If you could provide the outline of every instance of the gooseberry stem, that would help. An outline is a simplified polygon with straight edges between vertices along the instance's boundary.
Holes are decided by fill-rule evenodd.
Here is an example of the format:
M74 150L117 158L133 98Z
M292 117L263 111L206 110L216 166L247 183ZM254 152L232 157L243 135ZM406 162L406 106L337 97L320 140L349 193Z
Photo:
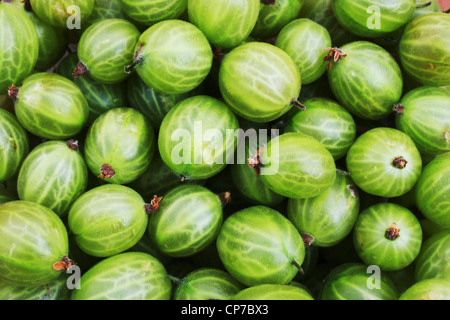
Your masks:
M66 143L69 148L70 149L74 151L78 151L79 149L79 144L77 140L72 140L74 139L67 141L67 143Z
M70 267L75 264L73 260L69 259L68 257L64 255L61 260L54 263L52 267L54 269L52 270L59 271L66 270Z
M298 108L303 111L306 111L306 106L299 102L297 99L294 98L292 99L290 104L293 106Z
M154 195L153 198L150 203L146 204L145 205L145 210L147 214L148 215L154 212L159 208L159 204L163 197L159 197L156 195Z
M392 223L388 229L386 230L385 235L385 236L387 239L392 241L396 239L400 236L399 231L400 233L400 228L398 227L396 223Z
M220 193L218 196L222 204L222 207L224 207L229 203L231 202L231 193L227 191L227 192Z
M167 274L167 278L168 278L173 282L177 284L179 284L183 281L182 280L178 278L171 275Z
M395 104L393 108L393 111L399 115L402 115L404 112L405 107L401 104Z
M302 267L294 260L290 263L293 265L298 269L301 274L304 274L304 271Z
M115 175L115 171L111 165L107 164L103 164L101 167L101 172L99 176L99 178L107 178L107 179L111 178Z
M401 169L405 168L408 161L401 156L395 158L392 163L395 168Z
M19 90L15 85L11 85L8 89L7 93L10 99L14 102L16 102L18 98Z
M429 2L422 4L416 5L415 9L416 7L416 9L420 9L430 6L432 3L432 1L429 1Z

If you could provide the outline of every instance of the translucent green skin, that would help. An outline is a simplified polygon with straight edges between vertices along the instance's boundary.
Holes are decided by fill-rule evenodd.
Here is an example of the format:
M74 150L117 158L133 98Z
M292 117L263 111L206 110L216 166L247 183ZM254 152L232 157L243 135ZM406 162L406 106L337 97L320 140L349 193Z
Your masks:
M37 61L34 69L38 71L44 71L53 66L64 53L68 43L67 31L64 29L55 28L45 23L40 19L39 19L35 13L27 11L24 7L24 4L22 0L12 0L10 3L14 5L25 13L35 26L39 43L39 52Z
M234 296L232 300L315 300L306 290L296 286L290 285L267 284L259 285L244 289Z
M68 216L68 225L78 246L85 252L96 257L107 257L115 255L124 251L130 248L136 244L144 234L147 227L148 219L144 201L140 195L130 188L124 186L108 184L89 190L76 200L70 209Z
M79 7L80 11L80 17L81 23L89 18L92 13L95 4L95 0L30 0L30 3L34 11L39 18L45 22L55 27L63 28L67 28L67 21L70 16L74 14L74 10L69 10L69 6L70 7L74 5Z
M36 30L30 19L20 10L11 4L0 2L0 23L1 27L0 34L0 52L2 52L0 59L0 94L6 94L9 87L13 84L17 86L32 72L38 58L39 46L38 38Z
M399 298L399 300L450 300L450 285L448 280L442 279L427 279L422 281L418 282L406 290Z
M184 176L189 179L206 179L213 176L223 170L235 150L237 139L237 135L227 135L227 129L233 132L239 128L238 121L236 117L226 104L214 98L207 96L201 95L186 99L180 102L171 109L164 119L160 128L158 140L159 152L164 163L176 173ZM212 129L217 130L221 133L222 144L220 143L214 144L208 143L208 137L204 136L207 131ZM180 157L180 150L183 151ZM202 130L200 133L200 124Z
M423 215L430 220L444 227L450 227L450 153L448 152L434 158L424 169L416 184L416 204Z
M175 104L189 97L199 94L199 90L195 89L186 93L180 94L166 94L158 92L146 85L141 79L137 73L133 73L127 81L127 95L130 106L142 112L147 118L155 129L159 128L165 116Z
M179 20L166 20L156 24L144 31L140 37L135 49L135 55L142 61L136 65L135 69L143 81L150 87L157 91L167 94L181 94L192 90L198 86L205 79L212 67L213 54L209 42L202 32L192 24Z
M204 249L215 240L222 225L223 218L221 201L218 196L205 187L192 184L178 186L174 188L165 195L158 208L150 217L148 228L148 232L160 250L167 255L175 257L185 257L194 255Z
M335 178L335 171L336 167L331 153L319 142L315 139L302 133L291 132L285 133L269 141L261 156L264 171L261 171L261 179L270 189L277 193L289 198L307 198L317 196L332 184Z
M126 79L129 75L124 68L133 62L134 54L134 49L140 35L139 30L129 21L122 19L106 19L95 23L88 28L83 34L79 42L77 51L79 59L86 67L91 78L101 83L117 83Z
M417 282L427 279L436 278L445 278L450 280L450 230L444 230L437 233L428 238L423 244L419 255L415 261L415 278Z
M450 84L450 64L449 60L450 50L450 41L448 35L450 28L450 16L445 13L430 13L419 17L410 22L405 29L399 45L399 53L400 61L407 75L423 85L438 86L446 86Z
M354 115L363 119L376 120L387 117L392 112L392 108L400 99L402 94L403 82L401 71L397 63L391 55L383 48L375 44L364 41L357 41L346 44L340 48L347 56L341 58L338 62L334 62L331 68L328 72L329 85L337 100Z
M57 139L61 140L68 139L79 133L87 122L89 110L88 104L82 93L75 83L55 73L50 73L44 72L34 74L26 78L19 90L17 101L15 103L15 110L18 120L26 130L39 137L46 139Z
M301 85L301 77L297 67L287 53L275 46L260 42L251 42L239 46L226 55L221 65L219 73L219 86L223 98L236 114L248 120L260 123L275 120L290 110L292 99L297 99L300 93Z
M362 37L378 37L394 31L400 28L408 22L409 22L413 15L415 10L415 0L335 0L333 3L333 11L340 24L350 32ZM374 25L374 19L379 21L379 25ZM373 10L370 6L374 6ZM379 16L378 13L377 8L379 11Z
M100 262L83 274L80 280L81 288L74 291L72 300L169 300L172 286L164 266L157 259L147 253L130 252L116 255L105 259Z
M312 244L321 247L327 247L335 245L346 237L351 231L355 223L359 213L359 199L356 192L356 188L351 180L348 176L337 174L335 179L332 185L315 197L304 199L288 199L288 218L302 235L306 234L313 238Z
M18 194L20 199L40 204L50 209L60 216L62 216L66 214L71 204L86 190L88 177L87 167L83 158L78 151L71 150L67 145L67 143L62 141L49 141L39 145L31 151L25 160L20 170L18 178Z
M368 284L375 285L374 281L370 277L376 276L371 272L367 272L368 268L366 265L357 263L346 263L340 265L332 270L325 279L319 293L319 300L397 300L399 296L396 286L386 273L381 272L379 280L380 288L369 289Z
M301 18L307 18L325 27L328 31L332 39L333 46L336 47L342 46L343 44L357 40L357 36L345 30L340 24L333 13L332 4L333 0L304 0L303 6L299 16Z
M429 154L440 154L450 151L450 96L445 89L437 87L421 87L408 92L399 103L404 107L403 114L396 114L396 127L410 136L413 140L420 151Z
M127 90L125 83L121 82L113 84L105 84L94 80L88 76L73 78L73 72L79 60L76 51L66 56L59 64L57 69L57 73L73 81L80 89L88 103L89 109L88 124L92 124L98 116L114 108L120 108L128 105L127 96Z
M72 291L68 289L67 284L67 279L68 275L62 273L58 278L48 283L43 285L31 286L16 286L9 283L5 281L0 279L0 300L47 300L71 300Z
M411 138L403 132L395 129L384 127L379 127L370 130L361 135L354 143L348 151L346 159L347 168L350 173L353 180L362 190L370 194L385 197L397 197L405 194L412 189L419 178L422 170L422 160L420 154ZM404 168L399 168L394 165L393 161L402 156L407 162Z
M115 170L115 174L111 177L107 177L101 178L105 181L116 184L127 184L139 178L145 171L148 167L155 151L156 143L153 129L150 124L140 112L130 108L115 108L103 114L97 118L88 131L85 142L85 157L87 165L93 174L98 177L101 176L101 169L104 164L110 165Z
M188 10L189 20L201 30L205 35L210 43L215 47L225 49L236 47L249 36L257 21L260 10L260 0L215 0L213 6L209 0L188 0Z
M129 17L145 25L149 26L164 20L177 19L186 9L188 0L120 0L122 8Z
M289 55L297 66L300 72L302 84L308 84L317 80L326 72L328 63L324 59L329 53L323 49L331 48L332 44L331 38L329 32L322 26L317 23L305 18L294 20L282 28L277 37L275 44Z
M262 3L260 5L260 10L256 24L251 33L252 36L258 38L267 39L276 36L283 27L298 17L298 16L305 0L277 0L274 5L266 5Z
M190 273L184 278L177 288L174 295L174 300L229 300L245 287L243 286L227 273L222 270L211 268L201 268Z
M68 255L68 236L66 228L60 218L53 212L49 209L38 204L26 201L11 201L0 206L0 236L2 240L0 247L0 274L2 279L14 285L23 286L34 286L43 285L56 279L61 273L52 269L53 264Z
M320 142L332 155L335 161L345 156L348 150L355 140L356 134L356 125L354 119L348 111L333 100L327 98L315 97L302 102L306 107L306 111L299 111L289 119L284 132L299 132L311 136Z
M360 258L368 265L377 265L384 271L394 271L402 269L411 264L418 255L422 244L422 230L419 222L412 212L401 206L390 203L381 203L372 206L362 211L359 216L355 224L353 232L353 237L355 249ZM393 222L400 229L398 238L391 240L385 237L386 230L388 230Z
M220 259L229 273L240 282L247 286L254 286L262 284L287 284L294 278L299 270L291 263L295 261L298 265L302 265L305 255L305 250L303 242L298 232L289 220L277 211L264 206L253 206L234 213L226 219L218 236L216 243Z
M13 115L7 111L0 109L0 144L3 148L0 148L0 182L6 181L14 176L18 171L29 151L29 140L26 132Z

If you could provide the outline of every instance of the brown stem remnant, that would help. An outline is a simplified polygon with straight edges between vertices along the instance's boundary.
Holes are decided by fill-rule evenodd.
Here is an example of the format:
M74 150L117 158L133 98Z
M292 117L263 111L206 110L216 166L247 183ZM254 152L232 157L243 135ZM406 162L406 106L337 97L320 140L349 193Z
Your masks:
M399 104L395 104L393 108L393 111L399 115L402 115L404 112L405 107L403 105Z
M276 4L276 0L261 0L261 3L265 5L274 5Z
M420 9L430 6L432 3L432 1L429 1L429 2L422 4L416 5L415 9L416 7L416 9Z
M392 241L396 239L400 236L399 231L400 233L400 228L398 227L396 223L392 223L388 229L386 230L385 235L385 236L387 239Z
M213 54L213 58L221 62L225 58L226 54L222 51L222 48L215 48L211 47L212 49Z
M145 44L143 43L141 43L135 54L134 61L131 65L125 67L124 69L126 73L131 73L137 65L143 61L143 56L142 58L141 52Z
M303 269L297 262L297 261L294 260L290 263L293 265L298 269L301 274L304 274L304 270Z
M305 233L303 234L302 235L302 239L304 243L306 249L308 247L313 243L314 239L313 237Z
M111 178L115 175L115 171L111 165L107 164L103 164L101 167L101 173L99 176L99 178L107 178L107 179Z
M222 204L222 208L231 202L231 193L227 191L227 192L220 193L218 196Z
M87 69L86 65L84 65L80 60L77 65L73 72L73 77L77 78L78 77L84 77L85 74L88 73L88 69Z
M70 149L74 151L78 151L79 149L79 144L77 140L72 140L74 139L67 141L67 145L69 148Z
M407 163L409 163L404 158L400 156L395 158L392 163L394 167L401 169L405 168Z
M148 215L154 212L159 208L159 204L163 197L159 197L156 195L154 195L153 198L149 204L145 204L145 210Z
M357 198L359 197L358 194L357 189L354 187L356 186L354 186L350 184L350 185L347 186L347 188L353 197Z
M54 269L52 270L59 271L66 270L70 267L75 264L73 260L69 259L68 257L64 255L61 260L54 263L52 267Z
M290 103L290 105L298 108L303 111L306 111L306 106L301 103L298 101L296 100L298 99L293 98Z
M248 159L247 160L248 166L252 167L254 168L257 175L261 174L260 173L260 168L264 165L261 163L260 154L264 151L264 147L261 147L257 152L255 155Z
M325 51L329 51L329 53L325 58L324 56L324 61L328 61L328 65L327 70L330 70L333 62L338 62L342 57L346 57L347 55L348 54L344 54L342 50L338 48L327 48L323 50Z
M19 90L15 85L11 85L8 89L7 93L10 99L14 102L16 102L18 98Z

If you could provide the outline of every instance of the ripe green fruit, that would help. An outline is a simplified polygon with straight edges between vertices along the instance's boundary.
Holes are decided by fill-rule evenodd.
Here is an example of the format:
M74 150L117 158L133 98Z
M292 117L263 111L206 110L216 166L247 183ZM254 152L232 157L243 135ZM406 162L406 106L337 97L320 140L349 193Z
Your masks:
M188 0L188 10L189 20L201 30L205 35L210 43L215 47L226 49L232 48L238 45L249 36L256 23L259 14L260 4L260 0L235 0L231 1L225 0L216 0L213 4L208 0Z
M320 142L332 155L335 161L345 156L348 150L354 142L356 135L356 125L354 119L348 111L333 100L327 98L315 97L303 102L307 109L303 111L299 111L288 120L287 125L284 132L299 132L311 136Z
M450 300L450 285L448 280L442 279L427 279L416 283L405 291L399 298L399 300Z
M167 94L178 94L185 93L194 89L206 78L212 66L213 54L209 42L200 30L192 24L181 20L168 20L157 23L143 32L138 41L135 48L135 60L133 64L126 69L130 71L134 68L144 82L150 87L157 91Z
M450 227L450 151L434 158L424 169L417 182L415 187L416 191L416 202L417 206L423 215L430 220L444 227Z
M450 85L450 68L449 55L450 39L448 36L448 30L450 27L450 17L447 13L432 13L420 16L409 23L405 29L399 45L399 55L401 63L408 76L412 78L416 81L424 85L437 86L445 86Z
M222 209L222 203L219 196L204 187L192 184L177 186L167 193L159 204L159 208L155 213L151 215L148 227L148 232L160 250L167 255L175 257L185 257L193 255L204 249L215 240L222 225L223 218Z
M46 139L68 139L79 133L87 122L89 110L88 104L82 93L75 83L55 73L50 73L44 72L34 74L26 78L20 88L13 88L9 90L9 95L15 102L15 110L18 120L26 130L39 137Z
M409 91L395 107L396 115L396 125L398 129L404 132L411 137L420 151L429 154L438 154L450 151L450 96L445 89L438 87L421 87L416 89Z
M32 286L19 286L13 285L1 279L0 280L0 300L22 300L20 301L29 300L71 300L72 291L67 287L67 277L65 274L61 274L59 277L44 285Z
M155 151L156 145L153 129L150 124L140 112L130 108L115 108L99 116L90 128L87 134L85 144L85 156L86 162L92 173L96 176L110 183L121 184L126 184L135 180L143 174L149 165Z
M336 50L331 51L330 64L332 57L338 57L338 62L333 62L328 74L329 84L338 101L353 114L358 117L365 119L376 120L384 118L392 112L393 105L397 103L400 99L402 94L403 82L401 71L397 63L391 55L383 48L375 44L365 41L355 41L347 44Z
M193 90L182 94L166 94L156 91L145 84L137 73L133 73L127 81L127 94L130 106L141 112L150 122L153 128L159 129L163 119L173 106L183 100L200 93L199 87Z
M119 185L108 184L89 190L77 199L71 207L68 216L68 224L71 231L77 244L82 250L90 255L97 257L109 257L120 253L130 248L136 244L144 234L148 223L148 219L145 202L139 194L130 188Z
M165 117L160 128L158 140L159 152L164 163L176 173L188 179L205 179L213 176L222 170L233 155L238 137L234 134L239 126L238 121L226 104L212 97L201 95L183 100L173 107ZM230 129L232 134L227 133Z
M301 85L301 77L297 67L287 53L277 47L266 43L256 42L250 42L237 47L227 54L222 62L219 73L219 86L223 98L236 114L248 120L256 122L266 122L274 120L289 111L292 101L297 99L300 93Z
M229 300L245 287L243 286L227 273L222 270L211 268L201 268L190 273L181 281L176 290L174 296L174 300Z
M338 173L332 185L315 197L304 199L289 199L288 204L288 217L303 237L304 241L317 246L324 247L332 246L343 240L351 231L355 223L359 213L359 200L356 188L349 177Z
M434 278L439 278L450 279L450 230L444 230L431 236L424 242L418 257L415 261L415 278L417 282L427 279Z
M261 174L262 181L273 191L286 197L293 198L307 198L317 196L332 184L336 176L335 171L336 168L334 160L330 152L318 141L311 137L301 133L292 132L290 133L285 133L269 141L269 142L260 155L260 161L262 165Z
M378 37L394 31L400 28L408 22L412 17L414 13L416 4L414 0L393 0L389 1L377 0L335 0L333 3L333 11L340 24L350 32L363 37Z
M18 171L29 151L29 143L27 133L12 114L0 108L0 144L3 148L0 148L0 182L6 181L14 176Z
M314 300L312 296L304 289L296 286L290 285L264 284L254 286L244 289L234 296L232 300Z
M389 203L381 203L372 206L361 212L355 224L353 234L354 246L360 258L368 265L376 265L385 271L394 271L402 269L406 267L412 263L419 253L422 242L422 230L419 222L412 212L405 208L395 204Z
M38 71L43 71L47 70L55 64L63 55L68 44L68 40L67 33L65 29L56 28L47 24L37 17L37 15L31 11L29 11L25 8L24 1L20 0L9 0L11 4L13 4L26 14L27 16L32 22L35 27L37 34L39 45L39 49L38 58L34 69Z
M120 254L104 259L84 273L80 280L81 288L74 291L72 300L169 300L172 286L164 266L154 257L145 253L130 252Z
M67 55L59 64L57 69L57 73L73 81L79 88L83 94L88 104L89 108L88 124L92 124L98 116L114 108L120 108L128 105L126 86L124 82L112 84L101 83L92 79L87 75L75 78L73 76L73 72L79 60L76 52Z
M107 19L95 23L88 28L83 34L79 42L77 51L80 62L74 72L75 77L87 75L101 83L117 83L126 79L130 75L125 71L125 67L133 62L134 54L134 49L140 35L139 30L129 21L122 19Z
M187 0L120 0L123 11L132 19L142 24L149 26L161 21L164 20L176 19L183 14L187 7Z
M83 158L78 151L78 142L74 140L66 142L60 141L49 141L41 144L32 150L25 160L20 170L18 178L18 193L19 199L37 203L49 208L60 216L65 215L73 202L86 190L88 177L87 167Z
M288 219L278 212L265 206L254 206L234 213L225 220L218 236L216 244L220 258L228 272L241 283L247 286L254 286L262 284L287 284L295 277L305 257L305 248L299 233Z
M0 37L3 41L0 41L0 95L7 93L8 88L12 85L20 85L21 81L30 75L36 64L38 58L39 46L38 38L36 30L33 24L26 14L11 4L0 2Z
M95 5L95 0L29 0L33 10L40 19L49 24L55 27L62 28L67 28L71 23L73 19L80 19L81 22L88 19L92 13ZM78 6L77 10L72 6Z
M303 6L304 0L277 0L267 4L261 2L258 18L256 24L251 33L252 36L258 38L266 39L277 36L282 28L293 20L297 18Z
M327 70L327 62L323 60L327 55L326 49L331 47L332 43L331 38L328 32L324 27L313 21L308 19L296 19L282 28L277 37L275 45L287 53L292 59L297 66L300 72L302 84L308 84L313 82L320 78Z
M379 287L376 287L377 283L374 281L373 274L374 271L370 269L366 265L357 263L347 263L339 265L332 270L325 279L319 293L319 300L397 300L399 296L396 286L386 273L381 272L378 283Z
M370 194L385 197L397 197L406 193L412 189L420 176L422 168L422 160L420 154L411 138L403 132L391 128L379 127L370 130L361 135L354 143L349 150L346 158L347 168L350 173L353 180L362 190Z
M23 286L34 286L43 285L54 280L60 275L60 271L56 271L52 266L57 262L62 260L68 253L68 236L66 228L60 218L51 210L38 204L26 201L12 201L4 204L0 205L0 237L2 241L0 245L0 277L4 280L14 285Z

